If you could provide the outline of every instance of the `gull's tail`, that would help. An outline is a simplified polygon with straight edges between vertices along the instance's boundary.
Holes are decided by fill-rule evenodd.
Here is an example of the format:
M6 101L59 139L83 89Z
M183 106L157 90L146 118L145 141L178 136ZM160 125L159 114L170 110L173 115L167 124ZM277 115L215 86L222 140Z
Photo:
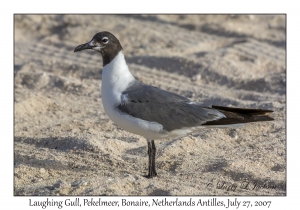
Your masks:
M274 111L270 110L256 109L252 109L236 108L232 107L214 106L213 104L212 108L217 110L222 113L227 117L216 120L207 122L202 125L223 125L240 124L263 121L270 121L275 120L267 115L272 112Z

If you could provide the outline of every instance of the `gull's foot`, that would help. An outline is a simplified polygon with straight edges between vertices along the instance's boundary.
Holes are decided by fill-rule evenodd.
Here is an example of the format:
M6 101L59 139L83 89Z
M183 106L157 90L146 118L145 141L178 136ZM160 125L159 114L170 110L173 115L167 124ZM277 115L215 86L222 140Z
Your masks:
M148 172L150 173L144 177L148 178L152 178L157 176L157 175L156 171L152 172Z

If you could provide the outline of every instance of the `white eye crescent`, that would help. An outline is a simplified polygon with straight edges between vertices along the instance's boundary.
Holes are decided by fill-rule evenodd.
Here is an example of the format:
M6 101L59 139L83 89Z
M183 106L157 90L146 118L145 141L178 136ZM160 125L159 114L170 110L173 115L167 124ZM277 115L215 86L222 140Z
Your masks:
M107 44L109 40L108 39L107 37L103 37L102 40L103 43L106 44Z

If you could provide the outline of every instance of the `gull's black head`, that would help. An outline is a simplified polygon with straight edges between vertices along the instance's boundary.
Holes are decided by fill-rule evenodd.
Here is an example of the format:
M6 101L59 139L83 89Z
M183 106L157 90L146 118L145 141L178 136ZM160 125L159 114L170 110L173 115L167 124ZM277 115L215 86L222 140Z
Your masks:
M75 48L74 52L76 52L87 49L92 49L96 51L101 53L103 60L103 66L104 66L112 61L115 57L122 49L122 47L119 41L114 35L109 32L105 31L95 34L94 36L90 42L80 45Z

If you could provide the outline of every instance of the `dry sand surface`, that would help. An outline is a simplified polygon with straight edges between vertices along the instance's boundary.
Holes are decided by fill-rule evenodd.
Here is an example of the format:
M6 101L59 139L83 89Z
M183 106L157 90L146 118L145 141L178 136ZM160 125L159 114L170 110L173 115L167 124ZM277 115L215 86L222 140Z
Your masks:
M286 195L286 67L285 63L286 29L285 15L15 15L14 88L14 195L202 195ZM158 149L157 162L158 176L152 179L146 179L148 161L146 140L142 137L130 133L116 126L105 114L101 99L101 78L102 62L100 54L91 50L73 53L75 47L90 40L94 34L103 30L112 32L121 41L128 65L135 77L143 82L183 95L197 101L211 102L216 105L270 109L275 111L272 115L276 121L251 123L237 129L208 129L182 138L165 141L155 141Z

